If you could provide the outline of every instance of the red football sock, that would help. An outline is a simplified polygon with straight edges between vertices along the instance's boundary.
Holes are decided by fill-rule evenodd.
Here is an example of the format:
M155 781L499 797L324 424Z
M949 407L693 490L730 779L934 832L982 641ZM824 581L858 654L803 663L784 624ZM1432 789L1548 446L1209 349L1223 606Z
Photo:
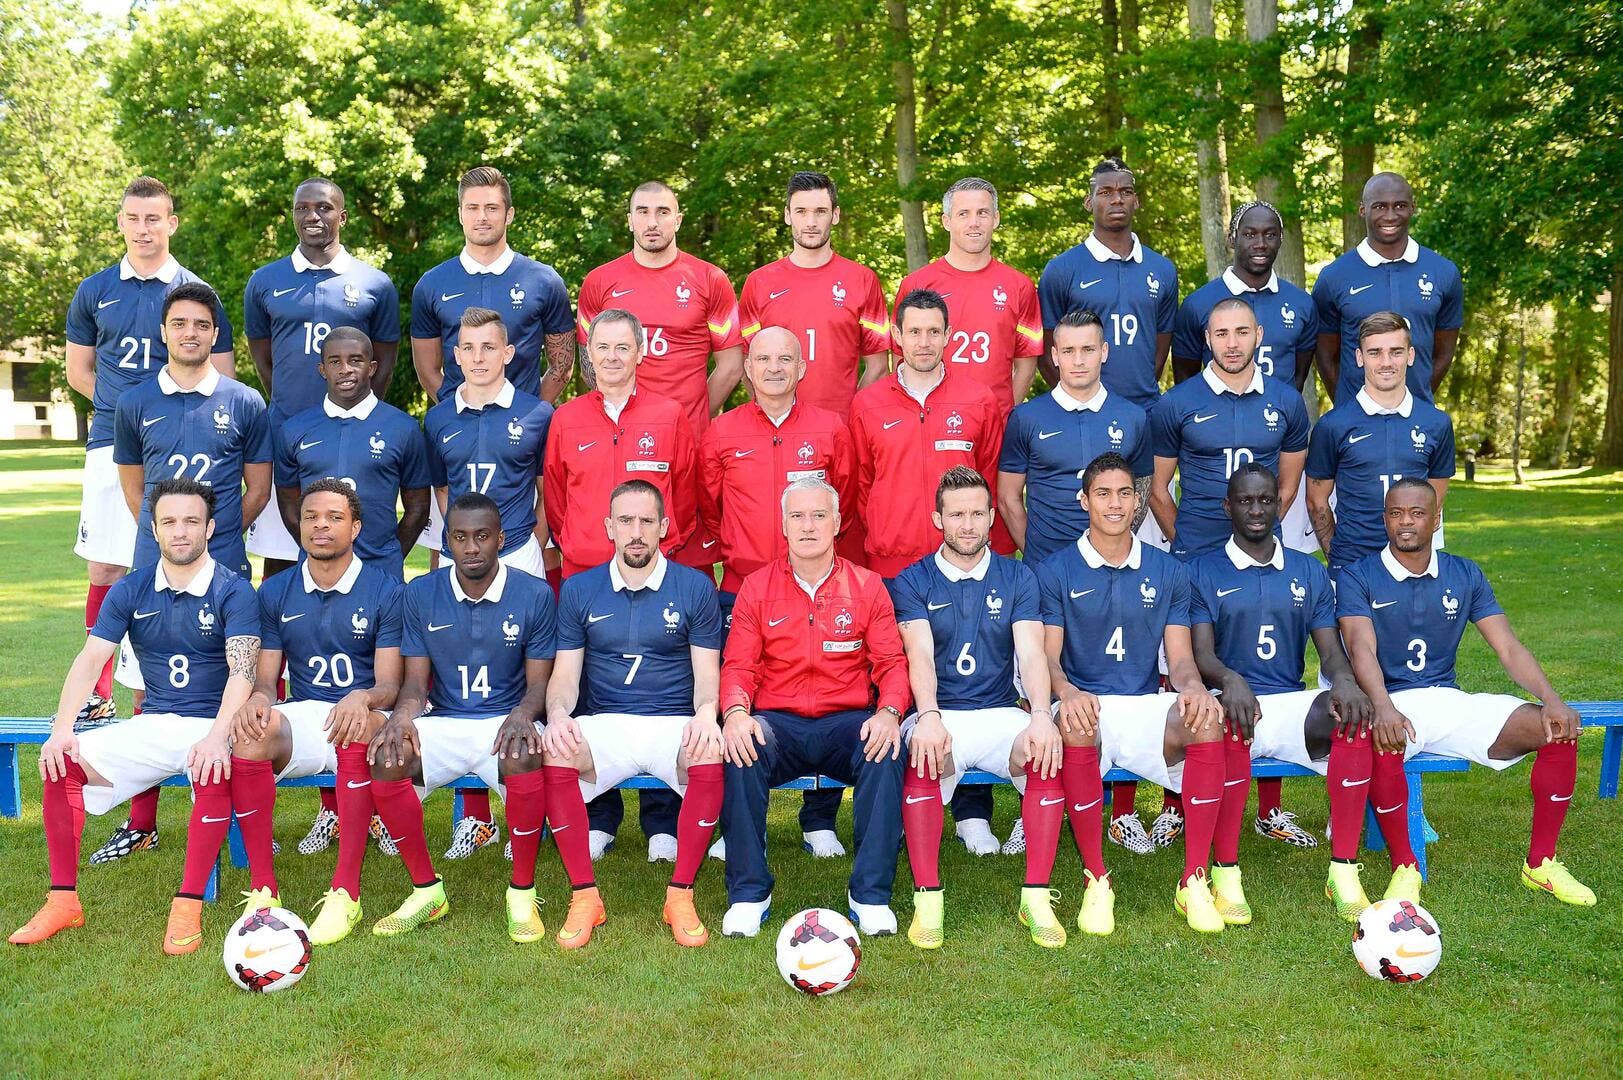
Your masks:
M43 793L43 819L47 848L52 889L76 889L81 840L86 814L83 796L86 774L77 762L66 758L64 776L55 781L46 781Z
M1049 778L1042 779L1033 763L1026 766L1026 789L1022 799L1022 816L1026 837L1026 872L1024 884L1029 887L1045 887L1050 883L1066 802L1062 771Z
M1172 809L1182 815L1183 811L1183 800L1181 794L1167 789L1163 789L1163 797L1162 810Z
M1138 785L1136 781L1127 782L1116 782L1112 784L1112 803L1110 812L1112 817L1136 813L1136 794Z
M1577 752L1576 743L1551 743L1544 746L1536 753L1530 779L1533 801L1532 830L1527 864L1536 869L1545 859L1554 857L1558 838L1576 786Z
M274 868L273 833L276 784L273 763L268 760L249 760L234 756L231 760L232 774L229 782L232 805L248 858L251 889L269 888L274 895L278 892Z
M485 789L467 789L462 792L463 798L463 816L475 818L486 823L494 822L489 791Z
M538 768L529 772L510 776L505 779L507 823L511 839L513 860L511 886L516 889L528 889L534 886L536 865L546 812L547 783L544 771Z
M1258 797L1258 818L1265 818L1281 808L1282 786L1282 780L1278 778L1257 779L1256 786Z
M944 823L940 781L919 776L917 769L909 767L904 773L902 818L908 858L916 888L931 889L940 888L939 855Z
M374 778L370 789L379 816L393 841L415 887L427 887L438 879L427 847L422 804L410 779L382 780Z
M337 796L334 788L323 787L318 789L319 796L322 809L338 814L339 805Z
M200 783L193 786L194 801L187 837L183 877L178 895L193 898L202 898L211 874L216 867L221 846L228 833L232 816L231 785L229 781L214 783Z
M1100 775L1099 748L1087 746L1065 746L1064 763L1060 775L1072 832L1085 868L1097 878L1103 878L1107 872L1103 857L1103 786ZM1117 784L1118 793L1123 785Z
M1377 751L1372 754L1372 766L1369 798L1374 808L1378 825L1388 848L1392 867L1417 864L1410 842L1407 813L1409 790L1401 752L1387 753Z
M134 796L129 802L129 828L144 831L155 831L160 788L155 786Z
M545 766L544 771L547 785L546 810L560 858L573 888L595 887L595 878L590 853L589 832L590 826L584 799L579 788L579 770L561 766Z
M677 852L671 885L691 888L700 869L718 823L724 795L725 776L723 763L692 765L688 766L688 784L679 812L677 824Z
M1246 743L1225 734L1222 744L1224 752L1224 785L1213 840L1213 862L1231 865L1237 863L1239 848L1251 778L1250 748Z
M1183 780L1186 825L1185 834L1185 866L1180 885L1197 873L1205 872L1210 855L1222 800L1225 769L1224 759L1225 753L1221 742L1193 743L1185 749Z
M87 589L85 621L87 632L95 625L105 598L112 586L90 584ZM94 691L104 698L111 697L113 675L117 655L109 659L99 675Z
M1328 763L1327 788L1330 811L1331 851L1332 858L1339 861L1355 861L1358 854L1366 807L1368 803L1373 764L1373 753L1370 734L1366 731L1352 738L1333 736Z
M339 818L338 849L331 887L346 890L352 899L359 899L361 870L366 850L371 819L375 811L370 771L366 761L367 745L363 741L336 748L337 766L337 811Z

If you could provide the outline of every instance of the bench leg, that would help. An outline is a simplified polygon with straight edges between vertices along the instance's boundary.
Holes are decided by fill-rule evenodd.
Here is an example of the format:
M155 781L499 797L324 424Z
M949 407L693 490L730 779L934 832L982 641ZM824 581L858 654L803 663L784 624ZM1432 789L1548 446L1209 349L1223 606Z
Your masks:
M206 884L203 896L204 902L211 903L216 901L218 896L220 877L219 861L217 857Z
M1620 766L1623 766L1623 727L1614 726L1605 728L1598 795L1602 799L1613 799L1618 798Z
M453 811L451 816L451 820L454 828L456 823L462 819L464 812L464 804L462 790L459 788L453 790Z
M1365 847L1372 852L1380 852L1386 850L1385 841L1380 829L1378 819L1375 813L1373 803L1366 803L1365 831Z
M14 743L0 747L0 817L15 818L20 817L20 775L18 746ZM1614 795L1616 771L1614 767Z
M1423 800L1423 784L1420 776L1412 774L1409 778L1409 800L1407 810L1407 818L1410 842L1416 858L1417 866L1423 881L1428 879L1427 852L1427 842L1436 835L1425 818Z
M243 838L235 816L233 815L228 834L228 839L230 858L233 867L240 869L248 867L248 859Z

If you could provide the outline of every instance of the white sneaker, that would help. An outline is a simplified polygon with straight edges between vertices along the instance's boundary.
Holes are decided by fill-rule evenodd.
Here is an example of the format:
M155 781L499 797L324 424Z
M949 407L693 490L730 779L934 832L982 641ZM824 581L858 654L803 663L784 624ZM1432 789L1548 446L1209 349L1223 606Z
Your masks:
M674 862L677 854L677 840L675 836L668 833L659 833L648 838L647 858L650 863L661 862Z
M726 862L726 848L724 838L718 837L711 846L708 851L708 857L718 861Z
M1023 819L1017 818L1008 840L1003 845L1000 852L1004 855L1017 855L1024 854L1026 850L1026 840Z
M897 920L894 912L887 904L859 904L848 894L848 913L862 934L873 936L896 935L898 927Z
M845 856L846 851L835 832L830 830L803 832L803 848L817 858L832 858Z
M593 829L589 834L589 843L591 858L594 862L600 860L615 843L615 838L614 834Z
M763 902L738 902L731 905L724 915L722 925L723 936L750 938L757 936L769 915L771 900L770 896Z
M972 855L981 856L996 854L1000 845L985 819L973 818L955 823L955 833Z
M467 815L457 822L453 830L452 841L444 856L448 861L468 858L477 850L495 842L501 833L492 822L486 822Z

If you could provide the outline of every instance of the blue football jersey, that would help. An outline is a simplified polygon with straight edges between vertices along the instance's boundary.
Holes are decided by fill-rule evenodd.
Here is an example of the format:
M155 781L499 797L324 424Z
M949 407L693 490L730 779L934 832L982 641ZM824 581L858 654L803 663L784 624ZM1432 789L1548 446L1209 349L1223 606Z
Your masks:
M437 397L443 402L462 384L463 377L454 354L464 310L477 306L501 312L515 354L507 366L508 378L522 393L538 395L546 334L575 334L573 310L563 280L551 266L512 252L483 273L469 271L479 265L459 255L427 271L412 292L410 337L441 340L444 380Z
M259 608L250 582L216 561L199 573L184 591L174 591L160 575L161 565L154 561L121 578L108 592L91 634L116 645L128 634L145 686L144 713L213 718L217 715L230 674L225 643L232 637L260 637Z
M167 362L167 348L161 336L162 304L170 292L181 285L202 280L172 259L151 278L138 278L126 260L91 275L78 286L67 313L66 341L96 349L96 377L87 450L113 444L114 422L117 403L124 392L154 378ZM212 352L230 352L233 346L231 325L223 309L215 312L220 330Z
M1320 332L1340 334L1339 374L1335 397L1336 406L1351 401L1365 381L1355 357L1359 324L1368 316L1383 311L1395 311L1408 321L1416 359L1406 375L1410 391L1422 401L1432 401L1433 340L1437 330L1459 329L1463 323L1463 287L1460 272L1453 262L1411 240L1408 252L1399 260L1385 261L1364 241L1332 262L1319 274L1312 292L1318 314Z
M1455 665L1459 644L1467 624L1504 613L1480 568L1470 560L1440 551L1432 552L1436 575L1409 576L1385 548L1343 569L1337 581L1337 614L1342 618L1361 616L1372 619L1377 641L1377 653L1388 692L1431 686L1457 687ZM1404 577L1393 574L1394 566Z
M1061 666L1071 684L1094 694L1140 695L1158 692L1159 680L1159 655L1167 625L1190 626L1190 581L1184 566L1168 554L1134 539L1131 555L1121 568L1099 561L1095 566L1082 555L1081 541L1057 553L1037 568L1043 622L1064 630Z
M447 487L449 501L470 490L487 495L497 503L505 536L504 555L525 545L535 528L536 478L542 474L546 434L554 411L552 406L529 394L515 390L509 381L495 400L482 408L465 407L459 394L431 406L423 422L430 451L430 473L434 487ZM448 545L441 552L449 557Z
M411 416L371 395L347 414L324 398L322 404L302 412L276 428L273 434L275 486L302 489L315 480L331 477L342 479L356 491L362 504L362 526L354 548L356 555L397 581L403 579L403 554L398 537L397 499L401 490L427 489L434 485L429 449L422 429Z
M1045 330L1051 331L1066 313L1080 309L1092 310L1102 322L1110 354L1101 378L1107 389L1148 410L1159 394L1156 372L1156 335L1173 332L1178 302L1177 272L1171 260L1141 245L1135 235L1133 252L1124 261L1090 235L1086 241L1052 258L1043 271L1037 288Z
M377 649L401 647L403 587L396 578L356 557L334 588L322 591L309 576L306 563L266 580L259 593L262 648L281 651L287 667L287 700L337 702L354 689L370 689L375 683L374 661Z
M898 623L922 620L929 622L934 649L937 683L937 705L944 709L969 710L1013 707L1020 697L1015 684L1018 669L1012 628L1016 622L1042 622L1042 613L1035 574L1020 562L985 550L978 578L966 575L934 553L905 568L889 585Z
M271 441L264 402L258 393L238 381L221 377L211 369L194 391L182 391L164 374L126 393L120 400L115 422L114 459L118 465L142 465L145 479L134 564L143 567L159 559L146 498L159 480L183 476L213 486L216 495L215 530L208 549L218 562L242 574L248 567L243 540L242 484L244 464L271 462Z
M1192 590L1191 623L1212 625L1218 659L1245 680L1255 695L1304 690L1305 651L1314 630L1336 628L1335 597L1327 571L1317 559L1276 542L1275 557L1279 564L1257 565L1230 543L1189 563Z
M1238 297L1248 301L1256 315L1262 339L1255 352L1255 362L1262 374L1294 383L1297 354L1315 352L1318 330L1317 311L1311 296L1301 288L1274 275L1263 289L1252 290L1229 269L1185 297L1177 314L1172 355L1199 360L1202 366L1213 361L1204 329L1211 312L1221 300Z
M290 417L319 404L328 390L319 370L323 343L330 332L337 327L355 327L377 342L398 342L401 334L398 291L387 275L341 250L327 267L309 265L299 252L261 267L249 278L244 295L244 331L251 340L270 339L272 376L270 405L279 418Z
M454 565L414 579L404 587L401 656L430 658L432 679L429 701L435 713L462 718L484 718L507 715L527 693L526 660L551 660L555 655L557 606L549 584L524 572L501 564L489 589L478 601L467 597L454 579Z
M999 471L1026 476L1027 530L1024 558L1033 566L1068 544L1074 544L1087 527L1087 517L1078 500L1084 469L1098 456L1106 452L1120 453L1132 464L1134 475L1151 475L1153 466L1147 414L1125 398L1104 389L1085 405L1077 405L1061 388L1016 406L1007 423L999 461Z
M1173 554L1184 560L1220 547L1231 533L1231 524L1221 508L1230 475L1242 464L1255 461L1278 475L1280 453L1305 452L1309 437L1309 422L1301 395L1286 381L1256 375L1245 393L1236 395L1220 383L1209 366L1199 376L1184 381L1168 391L1149 414L1154 456L1178 459L1179 493Z
M1337 503L1335 530L1328 555L1330 567L1335 571L1385 547L1384 498L1391 484L1401 477L1450 478L1455 474L1455 442L1452 422L1448 415L1427 402L1412 397L1396 411L1382 411L1362 393L1346 404L1337 406L1320 418L1311 435L1305 473L1309 478L1333 481Z
M660 556L660 565L642 588L629 589L609 562L574 575L564 581L559 605L558 648L585 650L579 714L614 713L648 716L692 716L694 711L694 676L690 648L721 649L722 625L717 589L711 576Z

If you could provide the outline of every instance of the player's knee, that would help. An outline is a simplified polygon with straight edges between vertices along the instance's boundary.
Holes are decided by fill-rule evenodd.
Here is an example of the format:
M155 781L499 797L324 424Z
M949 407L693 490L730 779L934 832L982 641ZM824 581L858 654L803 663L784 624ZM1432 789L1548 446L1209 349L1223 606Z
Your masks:
M1061 728L1060 734L1063 745L1069 747L1089 747L1098 745L1098 737L1096 732L1090 735L1084 733L1080 730L1073 727L1072 729Z
M91 585L99 587L108 587L116 583L129 571L124 567L108 563L92 562L88 566L88 577Z
M502 757L498 762L498 774L504 780L510 777L534 772L542 768L545 763L544 755L523 751L518 758L508 757Z
M416 755L406 752L400 760L393 764L387 764L380 759L371 765L371 775L375 781L395 781L412 778L418 774L420 762Z

